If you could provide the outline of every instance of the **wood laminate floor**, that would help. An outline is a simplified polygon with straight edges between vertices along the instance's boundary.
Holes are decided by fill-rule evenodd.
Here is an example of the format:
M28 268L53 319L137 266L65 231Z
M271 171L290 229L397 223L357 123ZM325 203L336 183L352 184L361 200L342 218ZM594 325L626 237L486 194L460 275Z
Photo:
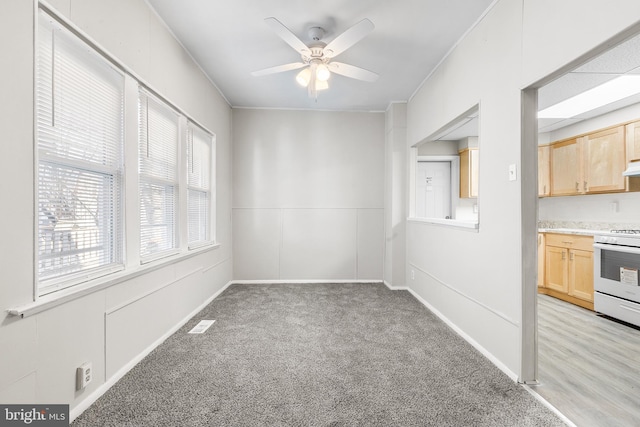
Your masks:
M531 387L579 427L640 426L640 329L622 324L588 310L545 295L538 295L539 385Z

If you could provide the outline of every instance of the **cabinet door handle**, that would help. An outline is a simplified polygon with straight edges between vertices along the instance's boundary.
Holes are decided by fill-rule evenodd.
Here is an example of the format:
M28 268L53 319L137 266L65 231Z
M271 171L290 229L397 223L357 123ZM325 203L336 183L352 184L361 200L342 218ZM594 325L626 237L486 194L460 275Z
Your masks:
M543 187L543 194L546 194L547 193L546 188L546 183Z
M588 185L587 181L584 181L584 191L587 192L588 190Z
M579 191L579 182L576 182L576 191Z

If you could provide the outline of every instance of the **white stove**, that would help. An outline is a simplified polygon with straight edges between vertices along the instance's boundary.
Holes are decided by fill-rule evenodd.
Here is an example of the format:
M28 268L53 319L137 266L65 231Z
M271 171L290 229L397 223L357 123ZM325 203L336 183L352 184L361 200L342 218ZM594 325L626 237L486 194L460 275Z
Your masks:
M631 234L633 235L640 234L640 229L615 229L610 231L612 232L610 233L619 234Z
M594 240L594 310L609 316L635 325L640 327L640 288L639 284L640 258L640 230L614 230L605 234L595 234Z

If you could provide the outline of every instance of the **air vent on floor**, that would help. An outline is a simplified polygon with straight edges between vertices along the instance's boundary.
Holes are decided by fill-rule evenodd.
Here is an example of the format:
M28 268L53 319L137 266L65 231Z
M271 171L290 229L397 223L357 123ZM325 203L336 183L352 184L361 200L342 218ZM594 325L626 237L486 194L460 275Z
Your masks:
M193 334L201 334L205 332L215 321L216 320L201 320L195 327L188 332L188 333Z

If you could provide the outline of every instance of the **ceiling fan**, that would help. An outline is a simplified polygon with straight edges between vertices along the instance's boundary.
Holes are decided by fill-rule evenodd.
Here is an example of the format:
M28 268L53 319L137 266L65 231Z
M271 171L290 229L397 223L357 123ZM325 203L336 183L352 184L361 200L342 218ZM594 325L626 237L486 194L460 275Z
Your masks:
M264 20L281 38L301 55L301 61L268 68L250 73L254 76L261 76L303 68L296 76L296 81L303 86L307 87L309 96L317 99L317 91L328 89L328 80L332 72L344 76L368 82L375 82L379 76L375 73L362 68L339 62L333 61L334 58L361 40L374 29L374 24L366 18L351 27L327 44L321 41L325 33L324 29L320 27L313 27L309 29L309 37L314 41L308 46L304 43L284 25L274 17L269 17Z

